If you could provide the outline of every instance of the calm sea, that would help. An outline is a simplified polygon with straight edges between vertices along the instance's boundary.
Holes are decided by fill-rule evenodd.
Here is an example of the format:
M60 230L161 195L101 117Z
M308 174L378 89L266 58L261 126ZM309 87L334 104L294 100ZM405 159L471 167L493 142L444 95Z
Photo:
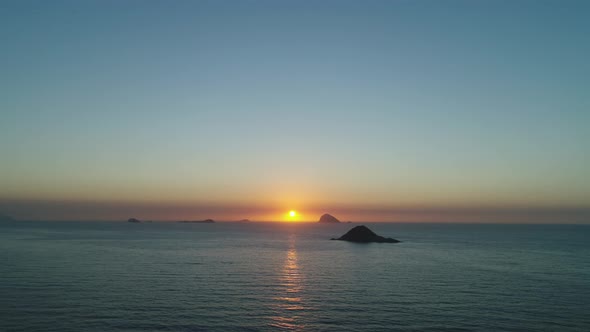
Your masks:
M328 240L343 233L358 223L333 225L270 223L225 223L207 224L100 222L13 222L0 225L0 331L273 331L277 330L322 331L590 331L590 226L560 225L374 224L364 223L380 235L402 239L401 244L358 244Z

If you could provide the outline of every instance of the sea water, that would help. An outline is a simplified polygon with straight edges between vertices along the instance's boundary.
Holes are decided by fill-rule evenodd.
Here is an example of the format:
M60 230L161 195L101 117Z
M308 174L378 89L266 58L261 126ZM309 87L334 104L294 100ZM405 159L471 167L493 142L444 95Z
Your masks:
M328 240L361 223L325 225L314 223L223 223L208 224L96 222L11 222L0 225L0 331L397 331L590 331L590 225L521 225L362 223L381 235L402 240L399 244L360 244Z

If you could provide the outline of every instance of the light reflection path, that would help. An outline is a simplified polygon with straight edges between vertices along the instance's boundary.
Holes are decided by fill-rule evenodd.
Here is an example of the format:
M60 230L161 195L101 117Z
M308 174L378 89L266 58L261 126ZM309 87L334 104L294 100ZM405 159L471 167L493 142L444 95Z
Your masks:
M301 319L306 309L301 293L303 289L303 278L298 263L298 259L296 247L296 239L293 233L289 238L289 247L284 264L278 278L278 285L277 292L273 300L273 309L275 316L271 317L271 326L287 330L293 330L297 331L302 330L306 327L302 324Z

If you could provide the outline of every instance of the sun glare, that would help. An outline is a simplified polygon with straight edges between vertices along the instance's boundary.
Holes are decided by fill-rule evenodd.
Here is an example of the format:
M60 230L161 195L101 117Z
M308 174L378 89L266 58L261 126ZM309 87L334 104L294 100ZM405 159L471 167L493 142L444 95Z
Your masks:
M283 214L283 220L289 222L293 222L300 221L301 216L300 215L296 210L288 210L287 212Z

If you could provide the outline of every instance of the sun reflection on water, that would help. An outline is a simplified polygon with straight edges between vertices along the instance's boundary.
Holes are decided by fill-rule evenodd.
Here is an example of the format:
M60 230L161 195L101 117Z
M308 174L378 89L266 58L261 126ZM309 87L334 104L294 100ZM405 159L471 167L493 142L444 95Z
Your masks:
M301 294L303 287L302 276L298 262L298 257L295 245L295 239L293 235L289 240L289 248L287 252L286 258L279 276L277 293L273 300L273 311L277 314L272 318L271 326L292 330L299 330L305 328L301 322L301 318L305 308Z

